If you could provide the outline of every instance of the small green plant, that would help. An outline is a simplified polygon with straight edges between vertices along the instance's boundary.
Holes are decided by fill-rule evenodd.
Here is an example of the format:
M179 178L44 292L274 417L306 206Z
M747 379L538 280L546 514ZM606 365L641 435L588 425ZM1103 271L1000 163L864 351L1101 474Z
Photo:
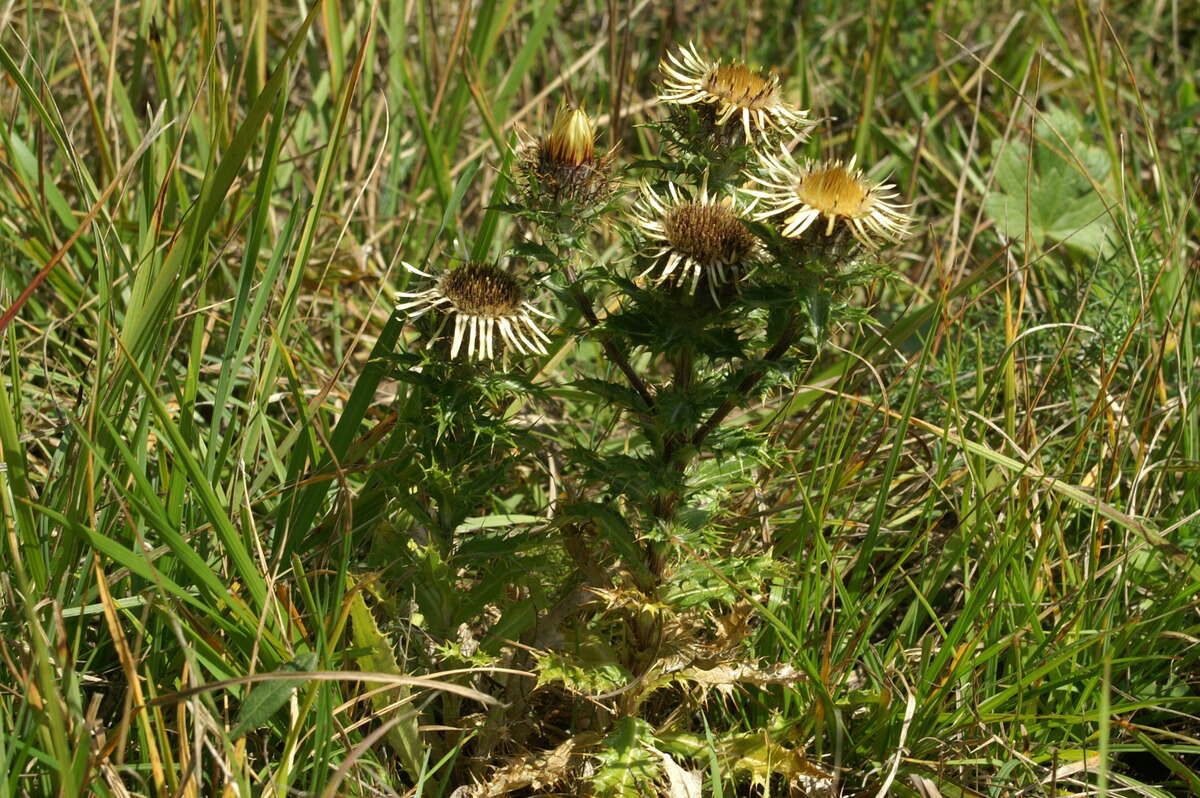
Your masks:
M1083 123L1074 115L1062 109L1052 109L1038 117L1028 143L1023 140L996 142L992 150L995 158L995 189L985 197L985 208L1007 238L1021 244L1028 239L1034 247L1040 248L1050 243L1065 244L1093 258L1111 249L1114 229L1105 200L1111 181L1111 162L1103 149L1089 143Z

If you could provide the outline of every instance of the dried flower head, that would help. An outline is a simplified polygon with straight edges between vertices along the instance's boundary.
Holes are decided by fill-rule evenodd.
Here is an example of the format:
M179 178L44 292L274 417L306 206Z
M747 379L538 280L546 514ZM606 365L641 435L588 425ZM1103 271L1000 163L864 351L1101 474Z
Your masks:
M563 106L557 113L549 135L525 147L522 153L521 171L524 197L527 204L537 209L560 210L567 204L594 206L606 200L612 193L611 165L613 159L612 152L597 154L595 145L596 131L593 122L582 109Z
M583 109L564 107L557 114L550 134L545 141L546 156L549 160L574 166L578 166L594 159L596 134L593 124Z
M765 201L766 206L755 218L763 219L780 214L788 214L782 223L782 234L788 237L799 237L820 218L826 219L825 236L832 235L839 222L862 244L873 249L884 243L902 241L906 236L912 219L901 210L906 206L893 202L897 195L892 184L874 183L866 178L861 169L855 169L853 157L847 165L839 161L807 162L800 164L785 150L778 155L760 153L762 175L751 178L764 188L748 192Z
M733 117L739 117L748 143L753 142L752 124L760 136L770 131L783 131L798 136L810 124L807 112L784 101L781 96L780 81L777 75L754 70L742 63L723 64L706 60L696 50L693 43L667 54L660 66L664 79L658 101L683 105L699 104L715 106L718 125L723 125Z
M665 196L656 192L647 184L643 184L640 197L633 210L633 218L639 230L652 246L647 253L655 261L640 277L662 267L654 281L660 283L672 279L690 279L693 293L702 274L707 277L710 293L716 301L716 286L734 280L747 270L759 253L758 241L741 220L742 209L730 198L710 198L706 185L702 185L698 196L690 196L673 183L669 185Z
M465 351L467 357L480 360L494 357L494 342L496 331L508 346L520 353L547 353L544 344L550 340L534 323L533 314L548 319L552 318L526 301L520 285L514 277L492 264L471 262L452 268L437 278L404 262L405 268L416 274L438 280L435 286L424 291L396 293L397 300L408 299L396 306L396 310L416 309L409 317L415 319L434 309L442 310L445 314L428 346L433 345L453 314L454 330L449 357L457 358L465 338L467 344Z

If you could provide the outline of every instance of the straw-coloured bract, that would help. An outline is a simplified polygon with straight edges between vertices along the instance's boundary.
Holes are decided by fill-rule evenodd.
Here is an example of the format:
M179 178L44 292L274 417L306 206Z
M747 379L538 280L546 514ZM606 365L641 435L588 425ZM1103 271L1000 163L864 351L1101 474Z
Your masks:
M584 209L603 204L613 192L612 168L613 154L609 152L596 153L596 128L588 114L580 108L564 106L557 113L549 135L528 144L520 153L519 175L525 204L534 209L559 212Z
M758 239L742 224L741 215L746 212L731 197L710 197L706 183L693 195L672 182L661 195L648 184L643 184L640 197L634 208L633 217L639 231L649 244L648 254L654 261L640 276L645 276L657 270L656 283L677 279L690 280L693 293L702 275L706 277L710 293L716 299L716 286L737 279L755 260L759 252Z
M715 106L717 124L722 125L735 118L740 120L748 144L774 130L800 136L811 124L807 112L785 101L781 95L781 83L777 74L755 70L742 63L722 63L708 60L699 54L692 43L667 54L660 64L663 80L658 101L683 105L701 104Z

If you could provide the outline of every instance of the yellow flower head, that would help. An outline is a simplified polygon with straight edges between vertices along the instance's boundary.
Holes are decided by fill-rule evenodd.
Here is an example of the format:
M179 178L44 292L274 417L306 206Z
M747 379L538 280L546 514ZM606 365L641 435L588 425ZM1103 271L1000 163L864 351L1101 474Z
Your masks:
M525 202L531 207L556 211L562 210L564 206L599 206L611 196L613 189L611 170L613 156L611 152L597 154L595 145L596 131L594 123L582 109L563 106L557 113L549 135L526 146L521 152L520 179Z
M696 50L693 43L668 53L659 66L664 78L658 101L683 105L699 104L715 106L717 125L723 125L734 117L740 119L748 144L755 138L751 128L761 136L769 131L780 131L800 136L811 123L807 113L782 99L778 75L755 70L742 63L723 64L706 60Z
M884 243L902 241L907 235L912 219L901 210L906 207L893 201L898 196L892 185L872 182L865 177L861 169L855 169L853 157L846 165L840 161L798 162L785 150L776 155L764 152L759 155L762 174L751 178L763 188L747 192L764 201L765 207L754 218L761 219L783 214L782 232L785 237L799 237L821 218L825 223L825 236L831 235L840 222L862 244L873 249Z

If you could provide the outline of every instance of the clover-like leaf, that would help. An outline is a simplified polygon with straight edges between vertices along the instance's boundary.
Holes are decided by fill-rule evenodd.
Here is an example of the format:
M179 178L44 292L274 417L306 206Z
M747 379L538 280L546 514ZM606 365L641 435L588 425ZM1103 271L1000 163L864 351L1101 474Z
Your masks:
M1035 246L1044 246L1047 241L1060 242L1092 256L1101 255L1109 245L1112 224L1104 198L1097 191L1095 185L1104 187L1109 179L1111 163L1105 150L1089 143L1083 124L1075 117L1059 108L1045 113L1036 125L1032 155L1025 141L996 141L993 146L993 155L996 159L995 188L984 198L985 209L1005 236L1019 243L1025 241L1026 231ZM1064 151L1063 140L1070 144L1071 152Z

